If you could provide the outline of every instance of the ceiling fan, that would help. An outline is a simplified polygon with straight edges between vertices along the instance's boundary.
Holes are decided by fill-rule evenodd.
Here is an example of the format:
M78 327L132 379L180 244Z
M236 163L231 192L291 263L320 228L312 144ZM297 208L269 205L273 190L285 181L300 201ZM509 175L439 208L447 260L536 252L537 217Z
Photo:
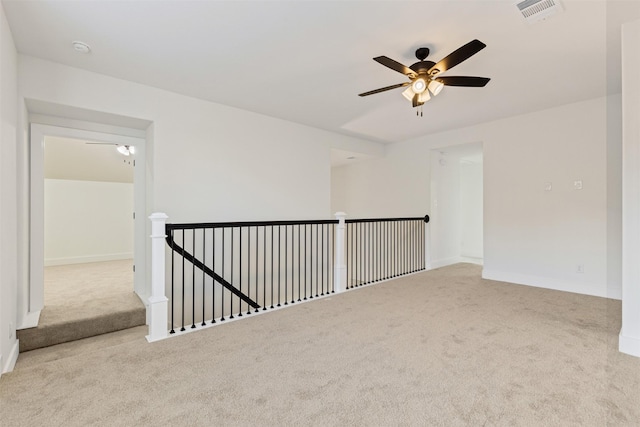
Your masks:
M408 67L396 61L385 56L372 58L377 62L408 77L410 81L385 87L359 94L362 97L402 87L408 87L402 94L411 102L413 107L421 106L433 96L438 95L444 86L477 87L483 87L489 82L491 78L466 76L451 76L439 77L439 74L448 70L468 59L487 46L476 39L459 48L441 60L437 63L425 60L431 51L427 47L422 47L416 50L415 55L419 61Z
M130 145L125 145L116 143L106 142L86 142L86 144L97 145L113 145L117 146L117 151L122 154L126 156L132 155L135 154L135 147Z

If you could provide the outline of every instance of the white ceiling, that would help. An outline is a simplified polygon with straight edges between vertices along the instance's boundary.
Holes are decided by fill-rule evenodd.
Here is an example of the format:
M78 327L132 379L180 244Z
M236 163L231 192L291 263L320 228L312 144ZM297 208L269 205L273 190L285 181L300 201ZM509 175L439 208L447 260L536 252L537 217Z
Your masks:
M562 105L620 91L620 23L640 18L639 1L561 0L565 12L533 26L525 23L512 0L380 1L191 1L187 0L159 1L28 1L2 0L18 52L311 126L379 142L395 142L430 133ZM414 50L422 45L431 48L429 59L437 61L476 37L487 44L487 48L444 75L478 75L493 79L485 88L447 88L424 106L424 117L419 119L399 89L362 98L356 94L403 81L407 78L371 60L382 54L410 66L415 61ZM76 39L90 44L93 53L83 56L74 52L70 44Z
M56 179L128 183L133 183L133 156L125 156L119 153L115 145L101 143L97 144L91 141L54 137L45 137L44 176L48 179Z

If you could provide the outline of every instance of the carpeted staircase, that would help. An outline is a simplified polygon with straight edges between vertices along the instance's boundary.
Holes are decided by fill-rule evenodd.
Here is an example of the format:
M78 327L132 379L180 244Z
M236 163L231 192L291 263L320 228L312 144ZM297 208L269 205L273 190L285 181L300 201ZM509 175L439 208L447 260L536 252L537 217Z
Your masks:
M126 294L94 299L76 304L72 301L67 304L45 306L41 313L38 327L18 331L19 349L22 352L108 333L144 325L146 320L146 314L144 305L136 294L132 292Z

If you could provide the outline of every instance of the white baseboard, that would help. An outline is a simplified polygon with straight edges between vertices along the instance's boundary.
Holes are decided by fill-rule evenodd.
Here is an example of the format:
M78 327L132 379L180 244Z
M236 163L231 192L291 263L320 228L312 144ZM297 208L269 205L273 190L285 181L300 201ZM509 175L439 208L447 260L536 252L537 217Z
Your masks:
M432 260L430 264L431 269L439 268L442 267L454 264L461 262L461 258L456 256L457 257L453 257L436 260Z
M483 279L505 282L522 285L582 294L606 298L610 298L600 287L590 286L586 286L581 282L573 282L566 280L560 280L553 278L543 277L491 270L484 268L482 275Z
M133 259L133 253L117 253L115 254L92 255L72 257L54 258L45 259L44 265L47 266L65 265L72 264L77 264L95 262L100 262L120 260Z
M428 269L438 268L458 263L471 263L479 265L483 265L483 259L479 258L470 257L464 256L457 256L436 260L434 261L432 260Z
M619 351L623 353L631 355L636 357L640 357L640 339L638 338L626 336L620 333L619 338Z
M3 358L0 358L1 369L1 373L11 372L14 368L18 358L19 352L19 340L15 340L14 344L11 349L7 358L6 362L2 365Z
M607 298L619 300L622 300L622 292L621 288L613 288L609 287L608 289L607 287Z
M19 330L37 327L39 322L39 318L42 311L39 310L35 312L29 312L22 318L22 322L18 325L16 329Z
M469 263L475 264L478 265L483 265L483 259L481 258L465 256L460 256L458 262Z

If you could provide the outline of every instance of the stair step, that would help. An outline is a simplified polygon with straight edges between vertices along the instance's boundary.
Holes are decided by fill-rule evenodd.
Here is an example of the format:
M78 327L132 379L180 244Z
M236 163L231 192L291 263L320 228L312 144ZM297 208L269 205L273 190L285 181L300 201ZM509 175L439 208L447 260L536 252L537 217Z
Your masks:
M146 313L144 305L134 293L92 300L80 305L45 306L41 313L40 321L38 327L21 330L17 332L20 352L23 352L40 348L77 340L144 325L146 321Z
M78 340L72 341L21 353L16 364L15 371L22 371L39 367L48 363L70 358L79 357L86 357L94 353L101 353L108 349L124 345L133 342L137 342L146 343L145 337L148 332L148 326L138 326L133 328L121 330Z

